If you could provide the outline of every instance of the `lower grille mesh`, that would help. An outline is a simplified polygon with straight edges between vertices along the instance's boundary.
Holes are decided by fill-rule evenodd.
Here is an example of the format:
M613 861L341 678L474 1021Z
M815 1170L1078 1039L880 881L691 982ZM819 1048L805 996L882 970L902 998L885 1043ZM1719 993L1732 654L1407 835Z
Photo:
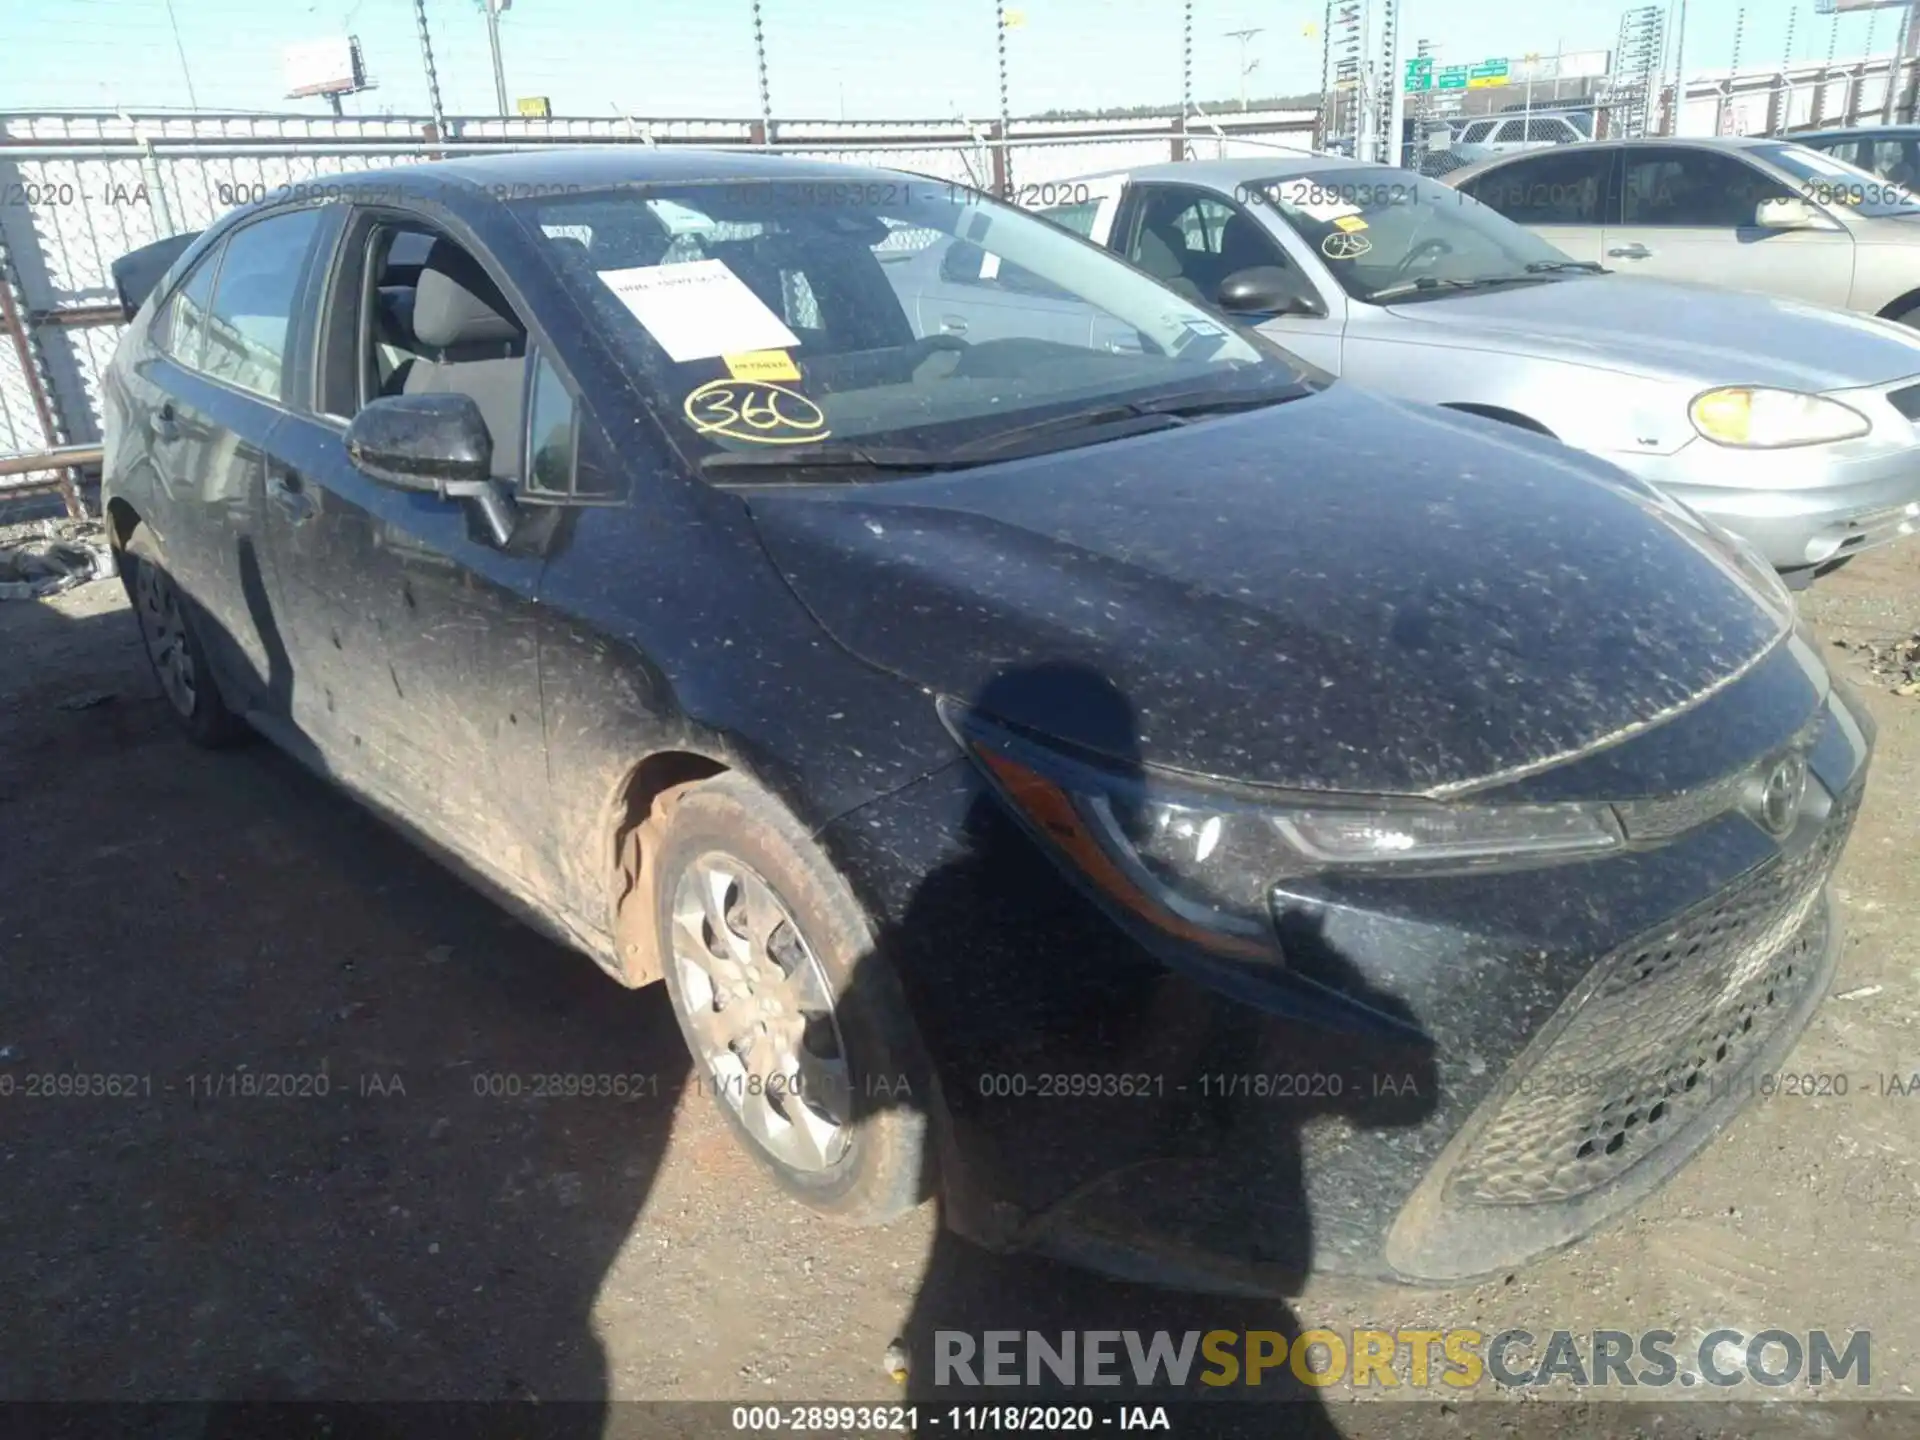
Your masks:
M1481 1205L1530 1205L1574 1199L1606 1183L1680 1130L1738 1074L1764 1038L1790 1014L1819 974L1829 921L1822 899L1826 880L1853 819L1857 793L1836 809L1818 840L1799 854L1779 861L1657 935L1637 941L1600 960L1591 992L1530 1069L1507 1077L1495 1114L1447 1185L1450 1201Z

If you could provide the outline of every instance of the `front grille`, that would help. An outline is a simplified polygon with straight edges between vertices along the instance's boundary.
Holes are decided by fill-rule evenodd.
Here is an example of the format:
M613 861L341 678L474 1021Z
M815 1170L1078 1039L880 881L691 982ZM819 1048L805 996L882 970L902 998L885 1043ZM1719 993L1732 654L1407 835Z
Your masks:
M1819 975L1830 923L1822 892L1857 806L1857 789L1834 809L1820 837L1803 851L1774 863L1657 934L1629 944L1599 961L1586 993L1536 1059L1510 1077L1493 1103L1499 1107L1448 1182L1448 1199L1467 1205L1531 1205L1571 1200L1599 1188L1683 1129L1709 1103L1723 1095L1767 1036L1791 1014Z
M1886 398L1900 414L1911 420L1920 419L1920 385L1913 385L1888 393Z

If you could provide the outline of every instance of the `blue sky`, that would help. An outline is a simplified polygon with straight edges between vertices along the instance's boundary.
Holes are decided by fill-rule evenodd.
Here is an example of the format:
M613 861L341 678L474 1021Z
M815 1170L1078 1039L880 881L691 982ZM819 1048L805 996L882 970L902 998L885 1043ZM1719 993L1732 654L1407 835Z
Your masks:
M0 70L0 108L185 106L191 96L204 107L325 110L320 101L285 102L281 57L285 44L348 32L359 35L378 89L348 102L350 111L424 113L428 106L410 0L172 0L186 62L177 51L166 0L0 0L7 63ZM516 0L501 21L509 96L548 95L559 114L753 116L759 109L748 0ZM763 0L775 116L828 118L983 117L997 112L992 0ZM1008 37L1012 111L1177 101L1180 91L1180 0L1007 0L1025 19ZM1582 0L1528 8L1487 0L1405 0L1403 34L1435 40L1443 63L1612 46L1624 5ZM1320 0L1195 0L1195 95L1224 100L1237 94L1240 46L1225 31L1260 26L1246 53L1260 62L1249 83L1254 94L1306 91L1319 85L1320 41L1300 33L1324 13ZM490 114L495 106L484 24L478 0L427 0L446 111ZM1742 65L1782 59L1794 10L1794 58L1825 58L1833 25L1806 1L1745 4ZM1731 59L1739 0L1689 0L1688 70L1724 66ZM1899 11L1841 16L1836 45L1842 59L1872 49L1892 48Z

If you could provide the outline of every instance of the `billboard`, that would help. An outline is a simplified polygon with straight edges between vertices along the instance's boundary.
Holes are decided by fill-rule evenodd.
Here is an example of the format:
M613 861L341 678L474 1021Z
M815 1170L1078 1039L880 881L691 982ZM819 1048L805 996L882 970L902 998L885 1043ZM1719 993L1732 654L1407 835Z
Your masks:
M1516 84L1604 77L1610 72L1612 53L1606 49L1548 55L1534 54L1513 62L1511 69L1511 82Z
M283 67L290 98L353 92L365 88L365 75L357 41L351 37L341 36L287 45L283 52Z

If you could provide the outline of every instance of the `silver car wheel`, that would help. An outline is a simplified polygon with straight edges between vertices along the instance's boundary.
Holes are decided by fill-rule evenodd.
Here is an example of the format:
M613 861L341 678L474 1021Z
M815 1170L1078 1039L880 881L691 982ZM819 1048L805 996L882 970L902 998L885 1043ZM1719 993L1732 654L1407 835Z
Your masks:
M800 1171L828 1170L844 1157L852 1139L851 1085L842 1037L825 973L790 912L761 877L727 854L712 851L696 858L678 877L672 901L672 956L682 1017L712 1084L755 1141L776 1161Z
M141 631L157 677L168 700L182 717L192 718L197 702L196 670L188 644L186 624L175 589L163 571L149 561L139 563L135 580L136 612Z

